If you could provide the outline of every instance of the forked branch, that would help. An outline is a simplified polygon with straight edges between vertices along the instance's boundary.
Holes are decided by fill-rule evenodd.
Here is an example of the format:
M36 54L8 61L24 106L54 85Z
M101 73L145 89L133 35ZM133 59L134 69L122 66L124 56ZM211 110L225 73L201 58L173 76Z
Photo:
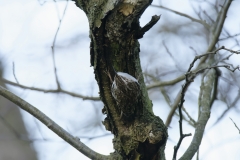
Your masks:
M223 67L233 72L237 70L239 70L239 66L233 68L232 69L230 65L220 65L208 66L200 69L194 72L191 71L196 61L202 57L218 53L218 51L222 50L226 50L231 52L232 53L239 54L239 52L228 49L223 46L212 52L209 52L205 54L199 55L201 56L196 56L190 65L186 74L185 75L185 83L182 87L181 93L180 102L178 105L180 119L179 120L179 124L180 136L179 140L177 144L174 148L173 160L176 160L177 154L177 152L181 144L182 140L186 137L192 135L190 134L183 134L182 123L182 109L184 101L184 97L188 87L190 84L198 74L204 72L202 71L209 70L215 68ZM202 103L200 103L201 107L207 112L201 112L200 115L198 123L197 122L196 133L197 133L203 133L206 123L201 123L204 121L208 122L207 121L210 115L210 109L209 105L211 101L211 95L212 91L211 90L211 86L213 86L214 80L213 75L215 74L207 74L206 82L205 80L202 85L202 86L204 93L200 94ZM197 146L192 146L188 148L193 148ZM197 140L201 142L201 139L197 138L199 139ZM197 137L202 137L202 134L199 136ZM197 131L197 130L202 130L198 132ZM194 136L195 139L196 135L196 134ZM202 127L197 127L200 126Z

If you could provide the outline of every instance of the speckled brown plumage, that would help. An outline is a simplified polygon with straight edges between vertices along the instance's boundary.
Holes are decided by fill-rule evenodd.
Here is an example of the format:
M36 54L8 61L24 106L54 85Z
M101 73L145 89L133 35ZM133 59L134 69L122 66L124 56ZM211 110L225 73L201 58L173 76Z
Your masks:
M135 114L136 108L138 101L140 93L140 87L138 82L137 79L126 73L121 72L117 72L114 77L114 78L111 89L112 95L116 101L119 108L121 112L121 118L127 119L131 119Z

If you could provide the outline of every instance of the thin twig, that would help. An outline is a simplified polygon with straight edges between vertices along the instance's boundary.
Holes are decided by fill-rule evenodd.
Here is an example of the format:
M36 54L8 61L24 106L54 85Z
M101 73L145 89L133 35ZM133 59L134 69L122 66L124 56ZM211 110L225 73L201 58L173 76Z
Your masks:
M165 125L168 127L170 124L172 120L173 115L174 115L179 103L181 99L181 90L180 90L177 95L175 100L171 107L171 109L165 122Z
M221 9L221 10L218 15L217 19L215 20L215 24L211 26L210 33L210 38L211 40L208 47L207 52L213 51L216 45L219 40L220 35L222 31L225 20L227 16L227 13L231 3L234 0L227 0L224 4L224 5ZM207 56L203 58L202 58L199 64L204 63L206 61L207 57Z
M209 52L205 54L200 55L195 57L190 65L186 74L185 75L185 82L182 87L182 89L180 93L180 102L179 102L177 107L179 110L179 115L180 117L179 122L180 136L179 140L177 144L174 148L173 160L176 160L177 152L180 146L182 141L185 137L191 135L189 134L183 134L182 129L182 109L184 101L184 97L188 87L190 84L198 74L208 69L223 67L228 69L229 70L233 72L237 70L238 69L239 71L239 66L235 67L236 68L231 69L229 65L222 65L208 66L200 69L195 72L192 72L191 70L193 67L196 61L202 57L207 56L211 54L216 54L219 50L223 49L229 51L233 53L239 54L240 53L232 50L227 49L223 46L219 48L212 52ZM169 125L169 118L168 117L167 121Z
M228 50L233 53L239 54L239 52L230 50L225 48L224 46L214 51L213 51L217 42L218 42L219 37L223 27L223 25L225 21L226 15L232 1L233 0L228 0L224 5L221 10L214 25L210 27L212 28L210 29L211 33L211 37L210 38L211 40L208 47L207 52L204 56L200 57L197 57L195 61L198 59L200 59L200 61L198 64L197 69L201 67L201 65L205 63L208 57L208 56L205 55L213 55L217 53L217 51L223 49ZM172 117L177 107L177 105L180 101L180 97L181 95L182 94L178 94L174 103L175 105L172 109L169 114L166 122L169 124L170 124ZM189 67L189 69L190 71L193 66L193 64L196 62L194 62L193 61L192 66ZM182 91L178 92L180 93ZM211 52L212 51L214 52Z
M176 68L181 71L183 72L183 71L179 65L177 64L179 64L169 49L166 44L164 40L163 41L162 43L166 51L175 63Z
M228 49L223 46L219 48L212 52L209 52L201 55L195 56L195 57L190 65L186 74L185 73L185 77L188 73L189 75L188 79L189 78L192 79L200 73L207 69L216 68L217 68L217 66L212 66L202 67L199 65L196 67L198 68L192 71L191 70L193 67L196 61L201 58L205 56L205 57L209 55L213 55L217 53L218 51L222 50L226 50L231 52L232 53L239 54L239 52ZM171 108L171 111L170 111L165 123L166 126L169 126L171 122L171 121L176 109L178 108L178 105L180 102L182 94L181 93L182 91L180 90ZM171 81L164 82L160 82L155 84L149 85L147 88L149 89L164 85L171 85L175 83L179 82L184 79L184 77L183 75ZM236 67L231 69L230 67L229 69L229 65L221 65L223 66L218 66L220 67L224 67L233 72L237 69L239 70L239 66ZM201 69L198 69L199 68Z
M80 94L75 93L67 91L61 88L61 86L58 78L56 65L55 58L55 48L57 36L59 32L62 21L65 15L69 0L67 0L65 8L63 13L62 18L60 18L59 11L56 3L56 5L57 14L59 18L59 24L56 32L54 36L53 42L51 47L52 49L52 57L53 61L54 69L55 78L57 86L57 89L48 90L40 88L30 87L19 84L19 83L15 75L14 64L13 62L13 73L14 77L17 82L17 84L13 82L9 81L5 79L2 79L2 81L8 84L22 88L27 89L44 92L45 93L60 93L58 92L64 93L70 95L74 97L78 97L83 99L84 100L91 100L98 101L101 99L98 97L94 97L84 96ZM56 2L56 0L54 0L55 4Z
M222 67L227 69L232 72L236 72L234 71L239 70L239 66L237 66L231 69L230 65L218 65L214 66L207 67L200 69L196 72L193 74L197 74L202 72L207 69L218 68Z
M172 80L166 81L157 82L149 85L147 87L148 91L150 89L157 88L155 87L167 86L175 84L183 80L184 80L185 76L186 75L182 75ZM226 48L224 47L226 46L223 46L219 48L214 51L210 52L205 53L207 54L198 55L200 56L195 56L195 58L193 62L191 64L188 70L188 72L193 68L194 64L197 60L202 58L203 57L207 57L209 55L213 55L217 53L217 52L221 50L225 50L235 54L240 54L240 51L236 51ZM198 68L200 68L200 64L199 66L198 64L197 69L196 69L191 72L193 72L197 71ZM224 60L230 57L233 54L231 54L224 59L221 60Z
M231 35L228 30L225 29L225 31L228 37L231 37ZM240 44L237 38L234 38L232 37L235 41L238 46L240 45ZM236 35L237 35L237 34L236 33Z
M196 122L190 115L187 111L183 105L182 109L190 120L191 123L192 121L194 127L195 126L196 126L197 123Z
M185 96L186 91L188 87L193 80L194 77L189 78L187 73L186 76L185 80L186 80L185 84L183 84L181 92L180 103L178 104L179 114L179 125L180 137L178 142L176 146L174 146L174 149L173 160L176 160L177 154L177 152L180 146L183 139L188 136L191 136L191 133L187 134L183 134L182 119L182 107L185 100L184 98Z
M82 98L84 100L88 100L99 101L100 99L101 98L97 97L86 96L72 92L68 91L65 90L60 88L61 89L45 89L33 87L30 87L23 85L12 82L3 78L1 80L5 83L11 85L25 89L34 90L34 91L38 91L46 93L62 93L75 97Z
M151 84L146 87L148 90L151 89L159 87L172 85L177 83L183 80L184 80L185 76L186 75L182 75L172 80L166 81L154 82L156 83Z
M205 53L205 54L200 55L196 56L195 57L191 64L190 65L188 69L187 73L190 72L194 65L197 60L203 57L207 57L208 55L212 55L213 53L213 55L217 53L219 50L224 49L226 48L223 46L219 48L214 51Z
M211 72L207 75L206 80L207 78L206 83L204 81L202 84L203 90L202 97L200 101L200 106L202 107L200 110L199 118L195 131L192 141L187 150L180 159L180 160L191 159L198 150L201 143L202 138L205 128L205 127L210 116L211 99L212 87L213 85L214 87L216 73L214 73L214 70L209 70L213 72ZM232 1L233 0L227 0L229 1L225 1L224 5L221 10L215 22L217 22L212 26L211 27L211 31L212 31L210 39L211 39L210 44L208 48L207 52L214 50L215 46L218 41L221 32L223 28L223 25L225 21L228 10ZM220 48L231 52L232 53L239 54L239 52L226 49L224 46ZM206 57L202 58L199 64L204 63L208 57L209 56L204 56ZM207 62L210 63L211 61ZM235 69L232 70L235 71ZM237 66L236 69L238 68Z
M57 88L59 89L61 88L57 73L55 58L55 48L57 36L61 26L63 18L64 18L68 4L69 0L67 0L65 8L63 13L62 18L59 18L59 24L53 40L52 47L51 46L52 50L52 56L54 68L55 80L56 80ZM55 2L58 16L60 16L59 13L56 2L56 0L53 1Z
M237 129L238 129L240 135L240 129L239 128L234 121L230 118L234 124Z
M214 81L215 83L216 78L212 78L215 76L214 70L209 70L212 72L206 76L206 83L204 82L202 83L202 87L204 87L204 93L202 93L202 96L201 101L203 105L202 109L200 110L201 112L199 118L195 131L193 139L190 145L187 150L180 159L182 160L191 159L198 149L201 142L205 127L210 115L211 96L212 90L212 86L214 86ZM186 90L184 92L184 89L188 89L186 88L188 82L190 84L193 79L196 75L196 74L191 75L192 72L190 72L193 66L197 59L199 59L203 57L198 65L199 66L204 63L206 62L207 58L211 55L216 54L218 50L225 49L225 47L222 47L214 51L215 53L210 52L213 51L217 43L225 21L227 12L232 1L233 0L229 0L224 3L224 4L215 22L217 22L212 26L211 27L210 40L210 44L208 47L207 53L206 54L196 58L190 65L187 73L186 74L186 82L183 86L181 93L181 99L179 103L179 115L181 112L181 105L183 104L184 98L184 94ZM180 133L180 137L177 146L174 147L174 154L173 159L176 159L176 153L180 145L183 138L182 139L183 136L181 130L181 116L179 121Z
M227 40L227 39L236 37L240 35L240 33L234 35L230 35L227 37L219 39L219 41Z
M215 70L210 70L205 78L205 82L204 79L203 79L201 87L203 91L202 91L200 103L199 105L201 106L199 117L196 127L192 142L191 143L187 150L180 159L181 160L192 159L193 155L199 150L199 146L201 143L202 137L205 129L205 125L206 125L208 120L210 116L210 108L212 96L211 94L212 88L211 86L213 86L215 79Z
M151 4L153 5L149 5L153 7L161 8L174 13L178 15L182 16L191 20L198 23L202 24L205 28L209 29L210 27L205 21L199 20L188 15L174 10L167 8L163 6L155 5Z
M13 61L12 65L13 73L15 79L18 84L19 84L19 82L16 76L15 71L15 63Z
M170 104L173 103L171 101L167 93L166 94L166 89L165 91L164 87L159 87L161 92L165 99L167 103L170 108L174 107L175 106ZM189 117L190 121L184 116L183 115L183 119L187 122L192 126L195 127L195 125L193 121L195 120L191 121L191 116L190 119ZM150 77L155 81L159 80L155 77L149 74L145 73L144 74L149 77ZM175 112L173 113L177 116L179 116L179 114ZM169 124L168 125L165 124L168 128ZM189 114L188 116L190 116Z
M203 11L204 15L206 15L207 18L213 23L214 23L214 20L210 17L212 16L209 16L207 12L205 10Z
M215 123L211 126L211 128L217 124L230 110L234 108L234 107L240 99L240 91L239 89L238 93L233 101L229 106L227 103L228 107L228 108L222 112L222 113L218 118Z

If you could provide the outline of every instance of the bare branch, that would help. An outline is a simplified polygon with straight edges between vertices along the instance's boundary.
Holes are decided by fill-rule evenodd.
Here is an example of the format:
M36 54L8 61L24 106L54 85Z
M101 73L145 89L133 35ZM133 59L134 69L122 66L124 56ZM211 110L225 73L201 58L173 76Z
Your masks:
M61 26L63 18L64 18L68 4L69 0L67 0L65 8L63 13L62 18L59 18L59 24L53 40L52 47L51 45L52 51L52 56L54 68L55 80L56 80L57 88L60 89L60 84L57 73L55 58L55 47L57 36ZM57 9L58 15L59 17L58 7ZM56 0L53 1L56 3ZM57 7L57 4L56 6Z
M237 129L238 129L240 135L240 129L239 128L234 121L230 118L234 124Z
M185 75L185 76L188 75L187 77L189 82L193 80L197 75L207 69L222 67L226 68L231 71L234 72L237 68L239 71L239 66L236 67L231 69L229 65L210 66L202 67L199 64L196 70L191 71L194 65L197 60L203 57L205 57L209 55L213 55L217 53L220 50L226 50L231 52L232 53L239 54L239 52L228 49L223 46L219 48L212 52L210 52L197 56L195 56L194 60L193 60L188 69L188 71ZM170 125L171 121L176 109L178 108L178 105L180 102L182 94L182 89L178 94L171 108L171 110L169 114L165 123L166 126L168 126ZM181 76L179 77L173 81L161 82L151 85L150 84L147 88L149 89L154 88L158 86L162 86L168 84L166 85L171 85L172 82L174 82L173 84L182 80L183 80L183 76ZM198 69L199 68L201 69ZM189 84L190 86L190 83Z
M166 51L175 63L176 68L181 71L183 72L183 69L182 71L181 66L177 65L179 64L169 49L165 43L164 39L162 43Z
M227 39L236 37L240 35L240 33L234 35L230 35L227 37L219 39L219 41L227 40Z
M216 54L218 50L224 49L229 51L233 53L232 50L227 49L223 46L220 48L212 52L210 52L214 49L215 45L218 41L220 34L222 30L223 25L225 21L226 15L232 1L233 0L228 0L228 1L224 3L227 4L223 6L220 13L219 14L216 21L215 20L215 25L211 26L211 37L209 46L207 50L207 53L203 55L200 55L200 57L195 57L194 61L193 61L189 67L188 72L191 70L196 60L202 58L199 63L197 67L197 69L201 67L201 66L206 60L208 56L206 55L211 55ZM172 117L180 101L181 91L179 91L179 93L175 100L174 105L171 110L165 123L166 126L168 126L171 122ZM235 51L233 51L237 54L239 54L239 52Z
M212 86L214 85L215 77L215 70L210 70L207 75L204 82L204 80L203 80L201 88L202 88L201 100L199 106L200 104L201 110L200 108L200 113L193 139L190 145L187 150L180 159L181 160L191 159L198 150L201 143L202 138L205 128L205 127L210 116L211 99L212 95L211 96L212 90Z
M185 76L186 75L181 75L183 76L180 76L172 80L167 81L163 81L157 82L153 84L148 85L147 88L148 90L151 89L158 87L167 86L175 84L183 80L184 80Z
M170 124L172 120L172 118L176 110L181 99L181 90L180 90L177 96L176 97L176 98L173 104L172 103L171 109L166 120L165 125L168 127Z
M194 127L195 127L197 123L196 122L190 115L187 111L183 105L182 109L190 120L190 122L192 122Z
M211 26L210 41L207 51L208 52L213 51L217 42L219 41L219 38L223 28L224 23L226 18L227 12L231 4L232 0L227 0L222 7L221 11L220 11L216 20L215 19L215 24ZM207 56L203 58L202 58L199 64L204 63L206 61L207 57Z
M235 106L240 99L240 91L239 89L238 93L233 101L229 106L227 103L228 107L228 108L222 112L222 113L218 118L216 121L211 127L215 126L230 110Z
M196 72L193 74L197 74L202 72L207 69L218 68L223 67L227 69L232 72L236 72L234 71L239 70L239 66L235 67L231 69L230 65L218 65L214 66L207 67L200 69Z
M223 46L222 45L222 49L223 49L232 53L239 54L240 54L240 51L236 51L226 48Z
M165 99L165 100L170 108L171 108L175 105L171 105L171 101L165 89L163 88L165 87L159 87L161 92ZM192 126L195 127L195 123L196 123L187 112L185 109L184 110L189 118L191 120L189 120L185 117L183 115L183 119L187 122ZM144 74L149 77L150 77L155 81L159 81L157 78L152 75L145 73ZM179 116L179 114L175 112L172 113L175 114L177 116ZM167 126L169 126L169 122L168 125L164 124Z
M65 0L67 1L64 10L62 17L61 19L59 13L57 6L56 4L56 7L57 13L59 17L59 24L53 40L52 47L51 45L52 51L52 57L54 68L55 80L57 85L57 89L48 90L40 88L30 87L19 84L17 79L15 75L14 64L13 62L13 72L15 79L18 82L16 83L12 82L5 79L2 79L2 81L8 84L18 87L22 88L27 89L38 91L46 93L60 93L58 92L64 93L70 95L74 97L78 97L83 99L84 100L91 100L98 101L101 99L98 97L92 97L86 96L79 94L67 91L61 88L61 86L58 78L56 65L55 58L55 48L57 36L59 32L62 22L63 19L65 15L69 0ZM56 0L53 1L56 3ZM45 0L44 4L46 2Z
M11 85L25 89L34 90L34 91L38 91L46 93L62 93L75 97L82 98L84 100L89 100L98 101L101 99L98 97L85 96L83 95L71 92L65 90L60 88L58 89L45 89L33 87L30 87L16 83L10 81L3 78L2 81L7 84Z
M189 67L187 72L190 72L194 65L197 60L203 57L208 57L206 56L210 55L214 54L212 55L216 54L219 50L226 48L223 46L219 48L214 51L205 53L206 54L198 55L200 56L195 56L194 60L192 62Z
M160 18L161 14L160 16L155 15L153 16L152 17L152 18L149 23L148 23L143 27L139 30L139 32L135 35L137 39L138 39L142 38L144 34L156 24Z
M208 52L208 53L197 56L194 59L190 65L186 74L185 75L185 83L182 87L182 89L179 93L175 102L175 103L175 107L173 107L167 119L166 124L167 125L169 125L171 121L173 114L176 111L173 109L179 108L179 115L180 117L179 122L180 134L180 138L178 142L177 146L174 147L174 151L173 160L175 160L177 155L177 152L180 146L182 141L186 136L182 131L182 109L184 101L184 97L188 87L190 84L198 74L208 69L223 67L233 72L238 69L239 71L239 66L235 67L236 68L231 69L229 65L224 65L208 66L200 69L195 72L190 71L193 67L196 61L202 57L207 56L211 54L216 54L219 50L223 49L229 51L233 53L239 54L240 53L229 49L227 49L223 46L219 48L212 52ZM207 79L209 79L213 77L215 78L213 82L212 82L208 89L202 91L207 93L204 93L200 92L201 94L201 96L205 96L205 94L210 94L213 92L209 90L213 89L210 86L214 86L214 83L216 79L215 76L216 76L214 71L214 75L212 72L213 75L208 75L211 77ZM198 123L197 122L197 127L201 126L200 127L200 129L196 128L196 130L201 130L202 130L202 127L206 125L208 119L207 117L206 123L201 125ZM200 131L199 132L197 136L202 136ZM199 121L200 119L202 110L200 109L201 113L200 111ZM191 155L193 152L189 153L191 152L187 153L185 152L186 155L189 154ZM212 101L211 96L207 98L210 98L210 102L212 102ZM210 113L210 107L212 103L210 103L209 110L209 115ZM206 118L206 114L205 116L204 114L202 118ZM203 134L204 129L203 128L202 134ZM202 85L204 86L205 84L203 83ZM187 134L187 136L189 135L191 134ZM197 150L198 150L198 146L197 146ZM194 155L196 151L195 151L193 155ZM188 158L186 159L190 159L192 158ZM178 102L178 105L176 105L177 104ZM199 144L196 145L201 145ZM201 138L200 141L201 142Z
M19 84L19 82L16 76L15 71L15 63L14 62L12 63L13 67L12 65L13 69L13 74L15 79L18 84Z
M203 11L204 15L206 15L207 18L213 23L214 23L214 21L210 15L208 15L208 14L205 10Z
M217 52L221 50L225 50L231 52L231 53L240 54L240 53L239 51L235 51L227 48L224 47L226 46L223 46L219 48L214 51L210 52L208 52L205 54L200 55L195 57L193 61L192 62L189 67L188 72L189 73L192 68L193 67L195 62L199 59L203 57L207 57L209 55L213 55L217 53ZM211 68L213 68L224 67L233 72L237 69L239 70L239 66L235 67L236 68L231 69L229 65L223 65L221 66L211 66ZM203 69L205 68L201 69L199 69L199 70L195 72L197 73L202 71L200 70L204 70L208 68Z
M205 78L203 78L202 85L201 87L202 91L200 95L199 112L199 117L198 121L192 141L187 150L180 159L180 160L191 159L198 150L201 143L202 138L205 128L205 127L210 116L210 108L212 104L212 95L214 87L213 87L216 80L216 75L217 75L215 70L209 70ZM224 4L213 26L211 26L211 31L210 44L207 51L208 53L204 55L199 64L204 63L208 57L207 54L211 55L212 54L210 51L214 50L215 46L218 41L221 32L223 28L223 25L225 21L227 12L232 1L233 0L229 0L224 2ZM213 54L217 53L217 50L223 49L227 50L224 46L220 48L216 50L215 50ZM190 66L188 72L189 73L195 62L193 60L193 62ZM240 67L235 67L237 68L232 69L232 71L234 71ZM211 58L212 60L207 63L209 63L213 61L213 55ZM238 54L240 53L235 51L237 55ZM229 66L225 68L229 68Z
M44 124L51 130L75 148L86 156L90 158L91 159L101 159L103 160L108 159L108 156L104 155L102 155L94 151L89 148L83 143L81 142L79 138L73 136L66 131L48 117L43 113L39 110L30 104L14 94L9 91L1 86L0 87L0 95L11 101L17 105L21 108L29 113L39 120Z
M185 84L183 84L180 94L181 94L180 98L180 102L178 103L177 107L179 110L179 123L180 137L178 142L176 146L174 146L174 149L173 160L176 160L177 154L177 152L180 146L183 139L188 136L191 136L191 133L187 134L183 134L182 121L183 118L182 113L182 107L185 100L185 98L184 100L185 94L187 90L187 89L191 82L193 82L194 77L193 76L187 77L190 75L186 74L185 82L186 80Z
M209 55L213 55L217 53L217 52L221 50L225 50L231 52L231 53L240 54L240 51L236 51L226 48L224 47L226 46L223 46L219 48L214 51L210 52L208 52L204 54L197 56L195 56L195 57L191 64L190 65L189 69L188 67L188 72L192 69L194 65L197 60L202 58L203 57L207 57ZM186 75L182 75L174 79L169 81L157 82L153 84L148 85L147 88L148 90L154 88L164 86L172 85L177 83L183 80L184 80L185 76ZM197 69L196 69L191 72L198 72L198 67L199 69L201 66L201 61L200 63L197 67ZM240 68L239 67L236 67L231 70L231 71L235 72L233 71ZM222 60L228 59L232 54L223 59ZM229 69L228 67L224 66L222 67L224 67L228 69Z
M205 28L209 29L210 27L205 21L199 20L192 17L188 15L174 10L167 8L163 6L155 5L151 4L153 5L149 5L153 7L161 8L174 13L178 15L182 16L191 20L194 22L196 22L202 24Z

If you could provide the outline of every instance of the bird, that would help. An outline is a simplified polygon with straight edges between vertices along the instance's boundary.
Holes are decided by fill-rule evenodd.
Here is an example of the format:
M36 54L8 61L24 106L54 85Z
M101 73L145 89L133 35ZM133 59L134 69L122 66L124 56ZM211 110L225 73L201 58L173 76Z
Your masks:
M140 95L140 86L137 79L130 75L130 74L123 72L116 72L114 69L114 73L115 73L113 78L114 79L110 78L112 82L111 91L111 93L117 104L121 112L120 115L121 118L128 119L132 119L134 116L136 112L136 109Z

